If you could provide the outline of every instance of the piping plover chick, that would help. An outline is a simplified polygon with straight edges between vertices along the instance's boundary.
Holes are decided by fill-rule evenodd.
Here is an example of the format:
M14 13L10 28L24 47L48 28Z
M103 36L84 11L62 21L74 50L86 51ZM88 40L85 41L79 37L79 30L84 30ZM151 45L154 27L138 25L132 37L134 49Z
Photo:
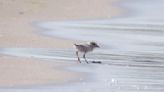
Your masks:
M79 63L81 63L78 53L80 52L83 53L83 58L84 58L86 63L88 63L88 62L85 56L86 54L87 53L93 51L94 48L99 48L99 47L96 42L90 42L86 44L74 44L77 50L76 53Z

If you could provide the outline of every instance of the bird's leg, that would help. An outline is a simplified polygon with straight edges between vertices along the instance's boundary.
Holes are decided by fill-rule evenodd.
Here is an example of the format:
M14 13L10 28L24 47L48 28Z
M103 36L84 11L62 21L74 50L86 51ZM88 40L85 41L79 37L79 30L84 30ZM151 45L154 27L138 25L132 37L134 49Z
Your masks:
M79 63L81 63L80 59L78 55L78 51L76 51L76 55L78 59Z
M84 52L83 57L84 58L86 63L88 64L88 62L85 56L86 52L85 54Z

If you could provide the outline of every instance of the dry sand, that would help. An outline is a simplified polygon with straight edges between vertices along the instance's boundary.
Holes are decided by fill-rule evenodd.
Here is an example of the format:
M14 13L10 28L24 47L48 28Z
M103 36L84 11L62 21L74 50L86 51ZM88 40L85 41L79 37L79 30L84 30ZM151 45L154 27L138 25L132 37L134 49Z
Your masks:
M40 29L34 28L31 25L32 22L39 21L46 21L51 20L49 21L56 20L54 21L65 20L88 19L103 18L108 18L112 16L118 15L120 13L116 7L112 6L111 7L111 2L117 1L115 0L0 0L0 47L32 47L53 48L65 48L72 47L72 45L73 41L64 40L60 39L53 39L49 37L45 37L34 34L32 33Z
M34 86L39 85L54 84L59 83L59 84L71 81L75 79L80 76L78 76L77 73L70 72L62 70L62 68L65 68L73 65L68 64L64 64L55 62L49 62L41 60L25 58L3 56L1 57L0 68L0 87L7 87L24 86Z
M111 5L111 3L116 2L116 0L0 0L0 47L24 47L31 48L29 47L36 48L72 48L72 43L73 45L74 41L59 39L58 38L44 37L36 34L34 33L39 31L39 29L32 27L31 23L33 22L40 21L54 21L69 20L86 19L105 18L109 18L112 16L118 15L120 12L118 8ZM64 77L67 73L70 77L72 73L61 71L51 67L48 62L42 62L38 60L29 59L15 58L8 56L6 57L0 57L0 75L1 73L0 80L0 86L22 85L41 84L48 83L48 82L52 83L57 83L65 81L64 79L69 80L67 79L71 77L64 78ZM72 77L76 75L72 74ZM54 64L53 64L55 68L56 65Z

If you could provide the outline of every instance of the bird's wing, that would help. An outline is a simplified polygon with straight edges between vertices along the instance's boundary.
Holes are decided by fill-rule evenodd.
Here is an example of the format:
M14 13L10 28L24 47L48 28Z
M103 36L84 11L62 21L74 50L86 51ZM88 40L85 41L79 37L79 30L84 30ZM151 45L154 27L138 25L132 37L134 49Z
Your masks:
M80 45L75 44L75 46L78 51L85 52L87 51L87 47L84 45L82 45L78 44Z

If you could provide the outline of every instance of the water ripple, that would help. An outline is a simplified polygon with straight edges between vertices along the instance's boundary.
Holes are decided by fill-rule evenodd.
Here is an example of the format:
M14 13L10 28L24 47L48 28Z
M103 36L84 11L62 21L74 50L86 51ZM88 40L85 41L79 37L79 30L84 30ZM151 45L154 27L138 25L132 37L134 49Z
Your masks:
M156 53L147 53L143 54L137 53L124 54L112 53L106 53L108 54L97 52L95 52L87 54L87 58L90 62L95 61L100 61L103 63L101 64L125 66L142 67L164 67L164 64L163 59L164 59L163 55ZM77 60L75 53L75 50L64 50L54 49L30 48L1 48L0 51L1 54L11 55L14 56L23 57L34 58L51 59L68 60L72 60L74 62L76 60Z

